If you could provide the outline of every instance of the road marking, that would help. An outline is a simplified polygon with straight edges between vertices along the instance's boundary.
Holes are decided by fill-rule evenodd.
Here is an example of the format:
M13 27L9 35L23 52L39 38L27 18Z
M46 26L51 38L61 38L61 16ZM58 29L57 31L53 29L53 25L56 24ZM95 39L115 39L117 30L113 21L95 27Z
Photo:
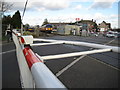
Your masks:
M87 56L89 55L82 55L82 56L78 58L68 65L64 68L61 70L57 72L59 73L56 73L57 78L59 76L67 70L77 62L81 59L85 57L86 56ZM120 70L112 66L101 61L95 60L97 61L111 67L115 69L120 71ZM105 45L112 43L115 39L114 39L110 41L109 42L104 44ZM93 48L90 48L91 51ZM96 59L94 58L93 58L94 60ZM93 57L91 57L91 58L92 58ZM90 56L89 56L89 57L90 57Z
M92 60L96 60L96 61L106 65L119 71L120 71L120 69L117 68L113 66L102 61L100 61L100 60L90 56L86 55L87 56L90 58L94 59ZM112 40L104 44L105 45L112 43L115 39ZM90 49L92 49L91 47Z
M112 40L104 44L105 45L112 43L115 39Z
M99 60L100 59L97 59L93 57L87 55L87 57L91 58L91 59L103 64L112 68L116 70L120 71L120 69L117 68L111 65Z
M56 74L57 78L59 76L67 70L77 62L86 56L87 55L82 55L84 56L81 56L68 65L57 73Z
M4 54L9 53L15 51L15 49L11 50L5 52L1 52L0 54Z
M8 42L10 43L4 42L6 43L0 43L0 45L6 45L14 43L12 42Z

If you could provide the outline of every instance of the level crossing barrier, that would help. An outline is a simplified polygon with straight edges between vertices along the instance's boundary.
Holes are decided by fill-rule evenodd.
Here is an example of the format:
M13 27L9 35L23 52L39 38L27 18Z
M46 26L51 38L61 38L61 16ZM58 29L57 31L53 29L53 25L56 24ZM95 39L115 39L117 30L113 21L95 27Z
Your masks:
M31 35L25 36L23 36L15 30L13 30L12 36L16 47L16 53L19 66L20 73L21 77L20 75L21 80L22 88L27 88L25 89L30 88L63 88L61 89L66 90L66 88L62 83L48 68L44 63L43 60L34 53L29 45L33 43L33 37Z
M120 47L115 46L111 46L98 44L85 42L71 41L59 40L45 39L40 39L34 38L34 41L40 41L47 42L51 42L47 44L46 43L42 44L41 43L39 44L31 44L31 46L36 46L43 45L56 44L67 44L71 45L84 46L93 48L102 49L111 49L112 52L120 53Z
M76 56L85 55L97 53L107 52L112 51L113 52L120 53L120 47L114 46L103 45L99 44L91 43L84 42L72 41L58 40L46 39L42 39L34 38L34 41L38 41L42 42L40 41L45 42L50 42L48 43L44 43L30 44L32 46L43 46L47 45L62 44L66 44L73 45L82 46L91 47L93 49L94 47L94 50L85 51L79 52L68 53L55 55L41 56L40 57L45 60L48 60L53 59L51 60L55 59L56 60L60 58L64 58ZM39 55L38 56L39 58Z
M84 55L98 53L112 51L118 53L120 53L120 48L115 46L111 46L98 44L84 42L72 41L58 40L44 39L40 39L32 38L34 37L30 35L24 36L23 36L19 33L17 31L13 31L12 37L13 35L13 40L16 46L16 52L19 66L20 70L22 85L25 88L62 88L66 89L66 88L57 78L48 68L44 63L44 60L46 60L62 58L70 57ZM80 52L76 52L63 54L53 55L44 56L40 56L32 51L31 46L42 46L49 45L53 45L55 44L66 44L82 46L91 47L95 49L93 50L86 51ZM33 44L33 41L38 41L49 42L47 43L41 43Z

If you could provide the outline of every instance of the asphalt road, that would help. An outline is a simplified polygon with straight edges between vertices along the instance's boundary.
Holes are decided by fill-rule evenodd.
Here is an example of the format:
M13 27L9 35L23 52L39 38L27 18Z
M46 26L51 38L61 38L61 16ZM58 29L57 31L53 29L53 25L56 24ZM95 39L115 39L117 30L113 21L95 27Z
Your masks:
M110 52L106 52L104 53L95 54L84 56L82 59L82 56L78 57L65 58L54 60L49 60L45 63L50 69L64 84L67 88L118 88L120 71L119 66L119 55L118 53ZM35 52L39 54L41 56L45 56L50 55L67 53L79 51L86 51L91 49L88 47L80 46L68 45L62 44L64 45L56 45L42 46L32 47L34 51ZM44 38L48 39L65 40L69 40L86 42L90 42L94 43L103 44L109 45L118 46L119 44L117 39L102 37L88 37L70 36L52 36L50 37L41 37Z
M90 55L77 57L64 58L55 60L49 60L45 62L45 63L48 67L63 83L67 88L118 88L119 80L119 72L120 74L119 65L119 60L118 53L108 52L104 53ZM13 43L8 43L10 44L3 44L2 47L2 53L3 51L2 58L2 87L5 88L19 88L21 87L20 82L20 78L19 80L20 75L19 73L19 69L15 52L15 47ZM41 56L51 55L65 53L80 51L90 50L90 48L82 46L64 45L58 45L42 46L32 47L34 52L38 53ZM111 45L118 46L119 44L117 39L102 37L88 37L70 36L52 36L48 37L40 37L43 38L61 40L66 40L81 41L97 43L102 44L106 44Z

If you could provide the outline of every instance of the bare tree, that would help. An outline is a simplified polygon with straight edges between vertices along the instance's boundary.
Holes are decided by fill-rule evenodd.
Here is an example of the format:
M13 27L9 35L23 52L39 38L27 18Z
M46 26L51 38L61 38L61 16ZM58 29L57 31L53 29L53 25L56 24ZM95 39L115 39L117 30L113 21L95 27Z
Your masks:
M10 10L13 5L12 3L5 2L4 0L2 1L0 1L0 12L4 13L5 12L9 10Z

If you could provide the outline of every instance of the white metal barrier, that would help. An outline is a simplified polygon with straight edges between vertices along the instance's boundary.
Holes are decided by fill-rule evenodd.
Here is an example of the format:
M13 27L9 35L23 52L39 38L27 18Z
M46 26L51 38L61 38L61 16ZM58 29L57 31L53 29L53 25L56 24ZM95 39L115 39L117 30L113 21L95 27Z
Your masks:
M115 46L111 46L98 44L90 43L84 42L72 41L58 40L44 39L36 39L38 38L34 39L34 41L40 41L49 42L53 44L53 43L56 44L60 44L58 43L62 44L60 43L67 44L75 45L82 46L90 47L94 48L107 49L107 48L112 50L114 52L120 53L120 47ZM36 46L36 44L31 44L31 46ZM48 44L50 43L46 44L46 45L50 45ZM39 45L38 43L37 45ZM44 45L44 44L43 43L43 45Z
M32 36L21 36L20 33L15 32L17 31L13 31L12 37L13 35L13 40L16 46L16 52L19 66L21 77L22 87L25 88L62 88L66 90L66 88L57 78L47 67L37 56L31 49L30 47L25 44L30 44L32 43ZM31 39L29 39L30 37Z
M24 88L62 88L66 89L66 88L57 78L47 67L43 62L43 60L55 59L62 58L77 56L90 54L97 53L112 51L115 52L120 53L120 49L119 47L103 45L91 43L82 42L72 41L57 40L43 39L33 39L33 37L31 36L21 36L21 34L15 31L13 31L13 39L16 46L16 50L18 62L20 70L21 78L23 85ZM55 55L43 56L39 56L39 55L34 53L31 49L29 45L33 46L52 45L54 44L65 44L80 45L94 48L98 48L95 50L88 51L78 52L63 54ZM41 41L50 42L48 43L43 43L33 44L33 41Z
M15 32L15 33L12 34L13 40L16 46L16 50L17 58L19 66L20 73L21 77L22 87L25 88L34 88L34 83L33 78L30 71L26 62L26 60L24 56L23 51L24 46L20 44L19 39L20 33Z

